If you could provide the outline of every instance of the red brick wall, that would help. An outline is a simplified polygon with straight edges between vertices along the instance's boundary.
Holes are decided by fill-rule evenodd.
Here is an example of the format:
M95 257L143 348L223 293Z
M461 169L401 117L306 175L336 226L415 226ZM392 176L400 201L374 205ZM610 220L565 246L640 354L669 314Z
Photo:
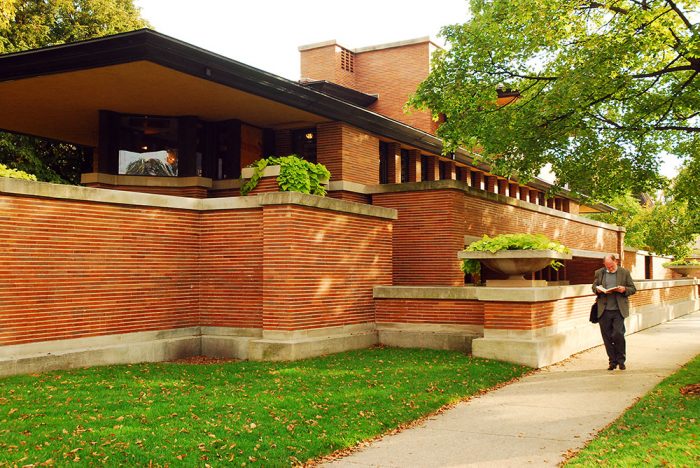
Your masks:
M201 214L200 227L200 245L199 268L201 273L199 291L200 325L207 326L262 328L262 209L248 209L243 210L209 211Z
M267 205L263 211L264 222L263 311L263 326L265 330L295 330L374 322L374 304L372 294L374 285L391 285L391 220L372 218L358 215L335 213L331 216L326 212L311 208L291 205Z
M326 46L307 50L300 51L301 79L324 80L336 83L351 88L355 88L355 81L356 73L341 69L341 47L335 44L331 44Z
M324 164L331 173L331 181L340 180L349 181L367 185L379 184L379 142L378 138L341 122L332 122L325 124L320 124L317 128L317 162Z
M375 300L377 322L416 323L471 325L483 325L484 319L484 303L477 301L453 300L407 299L389 299L383 298Z
M0 200L0 237L0 345L197 326L268 328L274 330L307 329L374 321L373 286L391 284L392 220L294 205L267 205L263 208L210 210L199 213L187 210L126 206L103 203L1 195Z
M0 250L0 344L4 345L111 334L195 326L199 324L198 243L197 213L187 211L20 197L1 196L0 236L3 240Z
M463 285L463 274L460 270L456 252L464 248L464 235L477 236L524 232L529 233L542 233L572 248L610 252L617 252L617 231L602 229L589 224L533 211L470 195L456 189L441 189L409 192L382 193L373 195L373 204L397 209L400 213L394 228L394 285ZM578 271L573 262L568 262L575 278L586 276L585 283L592 277L592 271Z
M418 86L428 75L430 68L430 46L429 42L363 52L356 54L356 89L368 94L379 94L379 99L368 109L397 120L424 131L434 133L437 127L429 112L413 110L410 114L404 113L403 108L409 98L416 90Z
M395 285L462 285L464 276L460 269L460 263L457 257L457 252L464 248L464 231L463 192L456 190L432 190L424 191L373 194L373 204L398 209L398 218L394 223L394 244L393 277Z
M329 191L326 195L330 198L338 199L357 203L370 204L371 202L371 195L347 191Z

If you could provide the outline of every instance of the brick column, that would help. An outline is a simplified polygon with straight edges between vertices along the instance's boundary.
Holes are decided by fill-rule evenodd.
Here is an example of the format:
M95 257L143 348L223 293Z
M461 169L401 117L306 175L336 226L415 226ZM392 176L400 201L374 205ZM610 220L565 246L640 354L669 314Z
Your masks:
M539 193L537 190L531 189L529 191L529 199L531 203L536 204L540 204L539 198Z
M514 198L520 199L520 192L519 187L517 183L513 183L509 184L509 195Z
M387 146L387 162L388 166L387 170L388 176L388 183L392 184L401 182L401 156L400 145L397 143L389 143Z
M454 162L450 161L446 163L446 178L450 180L455 180L457 179L456 172L456 166Z
M476 189L483 190L484 190L484 176L482 172L476 171L471 171L471 174L473 178L473 182L472 187Z
M437 157L431 156L427 156L427 178L426 180L430 181L434 181L439 180L439 162Z
M409 169L408 182L421 182L421 155L419 150L409 150Z
M496 193L496 189L497 185L498 182L496 177L494 176L488 176L486 179L485 190L488 192L492 193Z
M530 192L528 188L526 187L519 187L519 199L523 200L524 201L530 201Z
M501 195L508 196L510 192L509 191L509 185L507 180L503 179L498 179L500 180L497 180L498 193Z

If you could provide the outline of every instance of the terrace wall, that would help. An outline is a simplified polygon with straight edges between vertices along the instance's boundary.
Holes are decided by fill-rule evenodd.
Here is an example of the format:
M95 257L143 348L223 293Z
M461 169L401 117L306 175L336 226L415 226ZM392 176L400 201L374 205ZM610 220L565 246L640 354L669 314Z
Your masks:
M0 250L0 374L89 364L161 360L202 353L217 355L266 359L296 358L320 353L324 349L341 350L375 343L373 285L391 282L391 225L396 215L393 210L294 193L265 193L257 196L203 200L65 186L0 178L0 234L4 240ZM310 330L321 336L299 341L299 333L308 335Z
M572 248L608 253L621 251L624 231L617 227L520 200L471 188L461 181L444 180L438 181L377 186L372 198L373 204L397 209L399 216L394 228L393 285L462 285L464 276L455 253L464 248L464 235L477 237L507 233L541 233ZM586 277L586 283L592 274L587 264L584 272L579 272L576 263L568 263L566 271L575 277Z

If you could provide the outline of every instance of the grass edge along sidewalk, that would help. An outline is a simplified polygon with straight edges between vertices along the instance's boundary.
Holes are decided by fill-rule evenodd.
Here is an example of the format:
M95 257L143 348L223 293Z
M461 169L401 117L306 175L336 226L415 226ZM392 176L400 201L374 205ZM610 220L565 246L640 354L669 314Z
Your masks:
M598 433L583 449L571 455L562 465L568 468L599 465L612 466L632 466L636 465L657 466L700 466L700 436L697 431L700 421L700 354L672 375L665 379L628 409L620 417Z
M140 466L186 466L228 463L239 466L263 465L281 466L312 462L404 426L455 403L518 378L530 370L523 366L475 358L459 352L418 349L373 348L300 361L276 363L243 361L206 365L161 363L109 366L0 378L0 466L77 463Z

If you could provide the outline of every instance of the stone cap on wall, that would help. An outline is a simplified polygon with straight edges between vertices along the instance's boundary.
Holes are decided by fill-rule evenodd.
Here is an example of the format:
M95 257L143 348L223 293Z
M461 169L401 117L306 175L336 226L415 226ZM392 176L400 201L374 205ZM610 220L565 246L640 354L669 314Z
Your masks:
M244 197L230 197L203 199L106 189L67 185L0 177L0 194L27 196L44 198L112 204L142 206L199 211L204 211L259 208L266 205L279 205L290 204L387 219L397 219L397 209L362 204L295 192L274 192Z
M373 297L377 299L416 299L471 300L501 302L538 302L553 301L567 298L585 296L594 296L590 284L538 287L522 287L510 288L504 287L460 286L374 286ZM700 279L685 278L676 280L634 280L638 291L686 286L700 285ZM593 278L591 273L591 283Z
M111 185L151 187L174 187L178 188L189 187L200 187L211 188L213 184L212 178L192 176L194 177L173 177L151 176L118 175L102 173L85 173L81 175L81 184L93 184L97 183Z
M263 206L268 205L281 205L290 204L331 210L366 216L378 217L388 219L397 219L399 213L395 209L376 206L311 195L294 192L268 192L257 195L259 204Z

